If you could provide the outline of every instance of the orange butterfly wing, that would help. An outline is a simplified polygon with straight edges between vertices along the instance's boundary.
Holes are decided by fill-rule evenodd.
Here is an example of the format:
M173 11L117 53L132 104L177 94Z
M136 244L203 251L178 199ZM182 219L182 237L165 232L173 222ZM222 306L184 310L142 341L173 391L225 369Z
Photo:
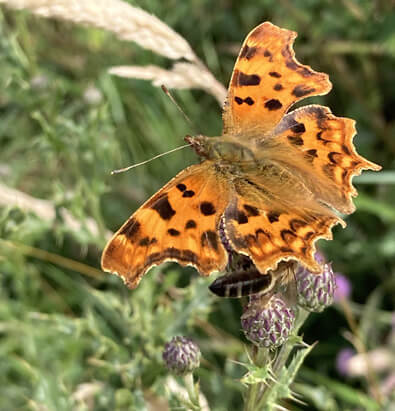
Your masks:
M144 274L153 266L158 265L166 261L175 261L182 265L193 265L202 275L208 275L213 271L225 269L227 261L227 254L219 238L218 229L220 218L223 213L228 202L229 192L228 186L216 172L212 162L206 161L201 164L192 166L182 171L135 212L129 219L118 231L108 243L102 255L102 270L120 275L128 287L135 288Z
M238 252L249 256L260 272L264 274L269 270L275 270L280 261L297 260L314 272L320 272L321 268L314 258L315 246L315 241L321 238L332 239L331 227L338 223L345 225L344 221L339 218L328 208L318 203L310 191L294 176L283 168L273 163L254 173L249 173L247 180L241 179L235 182L236 195L225 213L225 234L233 249Z
M270 153L272 159L300 178L311 191L317 199L342 213L350 214L356 210L351 198L356 196L357 192L352 185L352 179L354 175L358 175L365 169L379 171L381 167L365 159L356 152L353 142L353 138L356 133L355 120L337 117L332 114L329 108L317 105L311 105L295 110L285 116L274 132L274 137L262 141L261 149Z
M292 104L300 100L310 96L327 94L332 87L327 74L316 72L308 66L300 64L295 58L292 44L297 35L295 32L279 28L266 21L251 31L244 42L234 68L223 113L224 133L248 135L265 134L274 129Z
M345 224L333 210L349 214L355 210L351 197L357 194L351 183L352 176L360 173L362 169L378 170L382 167L368 161L356 153L352 140L355 133L354 120L335 117L328 108L312 105L284 114L295 102L309 96L326 94L332 87L326 74L313 71L310 67L298 63L294 57L292 46L296 33L276 27L270 23L266 22L256 28L247 36L235 65L223 114L224 134L233 134L244 140L253 140L252 149L257 163L244 169L244 178L234 181L236 194L225 213L225 234L235 251L250 256L261 273L275 269L280 260L297 260L314 272L320 272L320 267L314 258L315 241L321 238L332 239L331 227L338 223Z

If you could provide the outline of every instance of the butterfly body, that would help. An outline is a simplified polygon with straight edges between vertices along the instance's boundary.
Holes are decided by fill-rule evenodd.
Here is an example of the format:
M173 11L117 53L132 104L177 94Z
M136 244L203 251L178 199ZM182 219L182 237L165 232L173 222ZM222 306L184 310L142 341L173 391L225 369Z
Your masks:
M242 165L248 163L252 163L256 162L256 158L254 154L255 148L249 141L242 141L239 137L230 135L225 135L217 137L208 137L201 135L193 137L188 136L184 139L194 148L198 155L209 160L217 162L217 167L230 168L233 166Z
M217 296L229 298L239 298L262 292L270 292L275 284L275 279L270 273L263 275L258 270L251 270L247 271L241 270L217 278L208 288Z
M267 273L263 274L258 271L254 265L249 262L249 264L236 264L236 267L231 266L227 268L228 273L217 278L208 288L217 296L229 298L239 298L256 294L261 294L272 295L280 289L286 287L294 279L293 274L296 266L295 262L280 262L277 269L273 271L269 270Z
M328 76L299 63L295 58L292 45L297 34L265 22L258 26L247 36L235 65L223 111L224 132L220 137L192 136L185 137L203 161L182 171L136 211L107 244L102 256L102 269L121 276L129 287L135 288L148 269L165 261L175 261L182 265L192 265L203 275L224 270L228 263L229 254L224 245L234 252L249 257L259 273L275 272L280 263L298 262L317 274L322 267L314 259L315 243L319 238L332 239L331 228L336 224L346 225L337 213L351 214L355 208L351 199L358 194L351 183L352 178L364 169L379 170L379 166L358 155L352 142L355 131L354 120L334 116L327 107L312 105L289 111L294 103L309 96L326 94L331 88Z

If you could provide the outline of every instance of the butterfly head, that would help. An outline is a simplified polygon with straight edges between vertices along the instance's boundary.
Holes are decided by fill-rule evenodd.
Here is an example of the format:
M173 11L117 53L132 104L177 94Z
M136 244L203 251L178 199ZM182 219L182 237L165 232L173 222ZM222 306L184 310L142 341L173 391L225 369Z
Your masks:
M209 146L208 137L201 135L194 136L186 135L184 139L187 143L191 145L197 154L201 157L209 158L210 157L209 152Z

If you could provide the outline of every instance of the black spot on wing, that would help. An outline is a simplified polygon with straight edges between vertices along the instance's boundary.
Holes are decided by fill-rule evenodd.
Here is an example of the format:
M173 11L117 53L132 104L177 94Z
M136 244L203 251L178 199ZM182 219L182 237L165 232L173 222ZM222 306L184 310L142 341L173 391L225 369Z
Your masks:
M175 210L173 210L168 200L168 196L169 195L165 194L160 197L157 200L151 207L153 210L157 211L160 216L163 220L169 220L176 214Z
M171 236L175 237L180 235L180 232L178 230L171 228L167 230L168 234Z
M273 87L273 88L275 91L279 91L283 89L283 88L282 84L278 83L276 83Z
M265 107L271 111L280 109L282 108L282 104L279 100L275 99L270 99L265 103Z
M134 242L135 237L139 232L141 225L133 216L125 225L122 229L121 228L120 234L124 235L132 242Z
M193 197L195 194L196 193L192 190L186 190L185 192L184 190L182 197L187 198Z
M291 144L298 146L302 146L304 143L303 138L302 138L299 136L287 136L288 139Z
M252 216L257 216L259 215L259 211L256 207L246 204L242 205L247 213L247 216L251 217Z
M316 149L312 149L305 151L304 157L310 162L313 162L314 158L316 158L318 157Z
M312 93L315 92L316 89L312 87L310 87L303 85L298 85L293 89L292 94L296 97L302 97Z
M316 149L311 149L304 152L304 156L305 158L308 162L313 163L314 158L316 158L318 157Z
M241 86L256 86L260 84L261 78L256 74L246 74L242 72L239 72L238 75L238 85Z
M267 218L268 217L270 223L278 222L279 221L280 213L278 212L272 211L267 214Z
M150 239L149 237L145 237L139 241L139 246L148 246L157 243L157 239L154 237L153 237Z
M269 72L269 76L276 78L281 78L281 74L277 72L273 71L271 72Z
M246 214L242 211L241 210L237 210L237 212L235 220L240 224L244 224L248 223L248 218Z
M216 210L213 204L210 202L205 201L200 204L200 210L203 215L207 216L215 214Z
M297 123L290 128L292 132L297 133L304 133L306 131L305 126L303 123Z
M257 48L255 47L250 47L247 45L245 45L240 54L240 58L245 58L248 60L249 60L254 57L257 51Z
M150 240L149 237L145 237L139 241L139 246L140 246L144 247L149 245L150 244Z
M197 227L197 225L195 221L190 219L191 220L188 220L185 226L185 229L192 229Z
M245 103L250 106L254 104L254 100L250 97L243 99L237 96L234 97L236 98L234 98L237 104L240 105L244 103Z
M265 58L266 57L268 58L271 63L273 59L272 53L268 50L266 49L263 54Z
M178 190L182 192L186 190L186 185L182 183L178 183L180 184L176 184L178 185L176 186Z

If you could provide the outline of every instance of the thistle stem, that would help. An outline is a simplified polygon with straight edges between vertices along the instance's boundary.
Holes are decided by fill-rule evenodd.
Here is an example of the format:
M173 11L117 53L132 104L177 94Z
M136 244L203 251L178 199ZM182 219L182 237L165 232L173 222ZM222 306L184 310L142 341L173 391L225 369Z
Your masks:
M295 345L293 341L288 340L281 348L278 355L273 367L273 371L276 376L278 372L284 366L289 356ZM300 307L299 307L296 315L294 328L292 333L297 337L299 330L306 320L310 313L306 310Z
M197 411L201 410L201 408L199 400L199 391L197 383L195 386L193 378L193 374L191 372L187 374L184 377L185 386L187 390L189 399L194 408L192 409Z
M285 365L296 343L293 339L288 339L286 343L282 346L274 363L272 371L274 379L276 380L278 375L281 370ZM273 387L276 383L274 380L273 384L263 386L262 393L254 405L255 408L250 408L256 410L265 410L265 405ZM297 336L299 330L306 320L310 313L306 310L300 307L299 307L296 314L295 323L293 331L293 335Z
M250 384L247 391L245 404L244 411L254 411L258 409L256 405L260 392L264 390L265 386L263 383L258 383L254 384ZM259 347L253 346L252 362L256 365L260 367L268 361L270 356L268 349Z

